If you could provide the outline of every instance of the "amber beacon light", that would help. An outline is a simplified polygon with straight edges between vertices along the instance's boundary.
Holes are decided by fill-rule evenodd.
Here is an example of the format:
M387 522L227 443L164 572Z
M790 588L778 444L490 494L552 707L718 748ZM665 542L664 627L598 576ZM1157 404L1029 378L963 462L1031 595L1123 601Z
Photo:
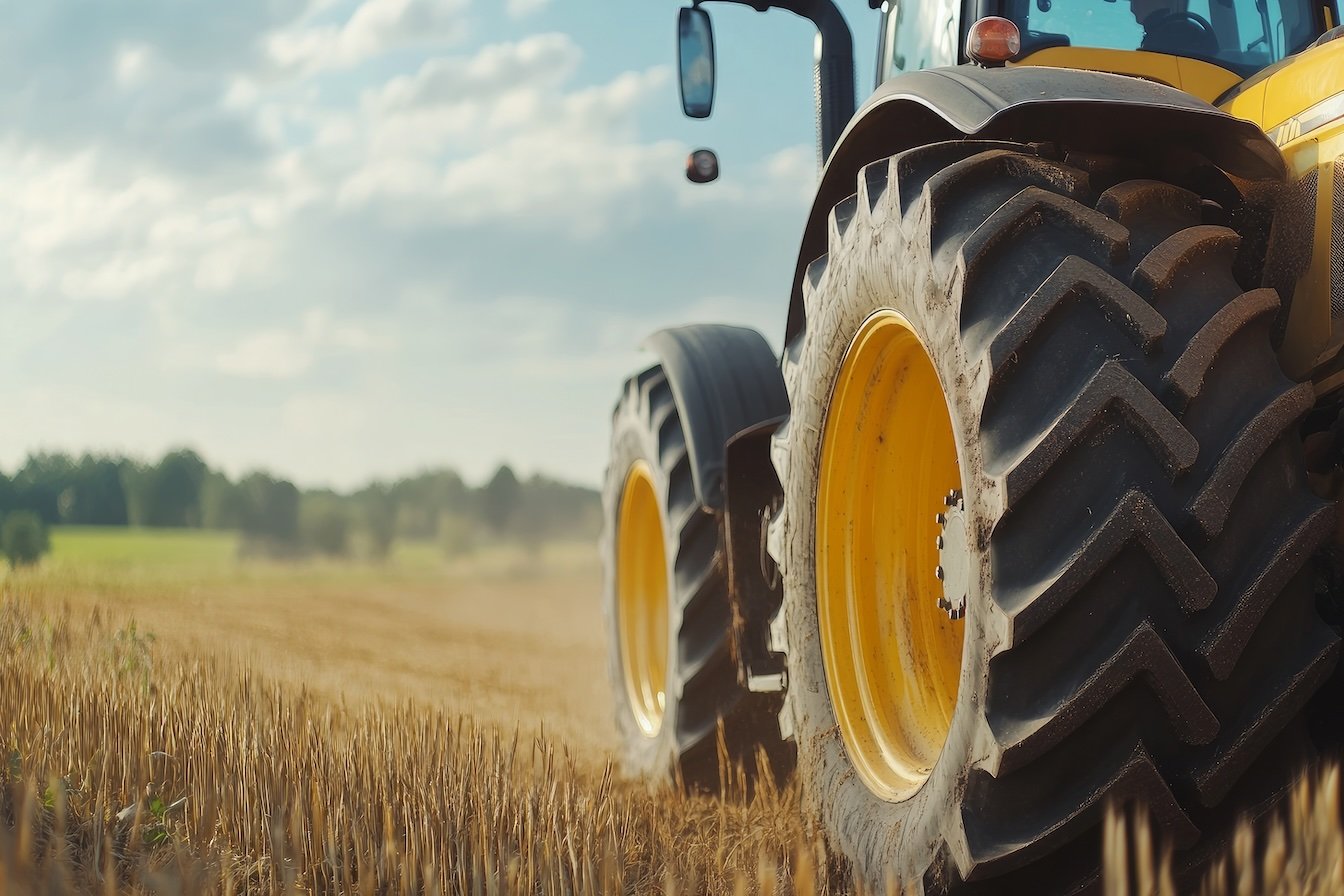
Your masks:
M980 18L971 26L967 44L967 54L976 63L982 66L1001 66L1020 52L1021 46L1020 32L1016 24L1007 18L995 16Z

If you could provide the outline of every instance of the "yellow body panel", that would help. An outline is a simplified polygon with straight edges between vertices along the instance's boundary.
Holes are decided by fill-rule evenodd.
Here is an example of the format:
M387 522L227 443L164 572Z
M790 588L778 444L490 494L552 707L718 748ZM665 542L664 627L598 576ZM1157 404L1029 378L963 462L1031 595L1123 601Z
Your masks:
M1254 123L1264 129L1264 105L1267 86L1267 81L1260 81L1239 91L1233 96L1221 103L1219 107L1224 111L1234 116Z
M1342 38L1303 51L1248 87L1238 90L1219 105L1224 111L1262 127L1281 148L1292 180L1299 181L1316 172L1314 224L1310 263L1295 289L1280 358L1290 374L1303 379L1344 348L1344 321L1332 332L1331 293L1331 240L1335 203L1336 165L1344 165L1344 47ZM1036 51L1013 64L1082 69L1128 75L1166 84L1213 103L1232 91L1241 81L1239 75L1208 62L1146 51L1075 47L1052 47ZM1332 371L1336 384L1344 387L1344 373Z
M1332 233L1335 207L1336 167L1344 163L1344 119L1309 134L1300 136L1282 147L1292 177L1299 180L1314 170L1317 174L1313 237L1310 262L1295 289L1281 356L1287 372L1296 377L1304 377L1316 367L1329 362L1344 342L1343 321L1332 321L1331 297ZM1344 384L1344 378L1334 374L1332 382L1318 382L1321 392Z
M1296 285L1280 355L1288 374L1303 379L1338 350L1344 334L1332 331L1331 239L1334 210L1335 169L1344 159L1344 104L1344 40L1336 40L1305 51L1221 105L1225 112L1252 122L1264 129L1281 149L1293 183L1316 174L1315 209L1300 213L1314 217L1310 262ZM1323 388L1332 388L1337 383L1318 383Z
M1335 40L1303 52L1265 79L1265 103L1259 123L1268 132L1312 106L1344 90L1344 40Z
M1049 48L1038 50L1011 64L1080 69L1133 76L1175 87L1211 103L1241 81L1237 74L1211 63L1154 52L1069 46Z
M911 797L927 779L948 735L959 689L965 622L940 609L940 511L949 510L943 499L961 488L958 458L950 419L938 376L919 337L901 315L885 310L865 320L843 359L825 422L816 499L816 578L818 617L826 678L842 739L860 777L881 798L896 801Z

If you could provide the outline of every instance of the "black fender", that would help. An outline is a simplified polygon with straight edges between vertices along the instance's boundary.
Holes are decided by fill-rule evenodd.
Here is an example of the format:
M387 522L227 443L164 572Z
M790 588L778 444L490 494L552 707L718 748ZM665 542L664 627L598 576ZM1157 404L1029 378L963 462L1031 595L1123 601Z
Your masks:
M702 506L713 512L723 511L725 503L725 459L727 442L737 433L788 413L788 399L775 353L760 333L749 328L721 325L692 325L662 330L651 335L644 343L658 358L669 381L685 433L696 496Z
M1062 143L1084 152L1130 153L1137 157L1153 157L1176 146L1194 151L1228 173L1252 181L1283 181L1286 169L1279 150L1256 125L1231 116L1180 90L1138 78L1088 71L1030 66L989 69L965 65L904 73L888 80L868 99L851 120L823 171L802 239L794 278L784 342L792 341L802 326L802 279L806 266L827 251L827 222L831 208L855 192L856 177L864 165L917 146L969 137L1036 143Z

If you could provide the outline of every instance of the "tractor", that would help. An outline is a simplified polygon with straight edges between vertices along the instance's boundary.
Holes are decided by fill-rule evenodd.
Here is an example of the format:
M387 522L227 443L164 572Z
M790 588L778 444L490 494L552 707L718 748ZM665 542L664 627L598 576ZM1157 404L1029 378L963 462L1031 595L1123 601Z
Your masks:
M789 11L815 24L820 173L789 294L781 355L756 330L699 324L656 332L646 343L656 362L627 380L615 408L604 491L604 590L617 721L630 771L714 790L729 766L796 776L806 808L860 886L879 891L890 881L925 891L1073 892L1098 886L1100 826L1107 806L1142 804L1169 848L1177 874L1196 875L1241 820L1270 812L1304 764L1338 753L1344 531L1336 507L1344 487L1344 35L1338 0L873 0L857 14L881 16L874 92L855 110L852 34L835 0L698 0L677 18L683 107L692 117L708 117L715 91L711 2ZM693 181L717 176L713 154L699 153L687 166Z

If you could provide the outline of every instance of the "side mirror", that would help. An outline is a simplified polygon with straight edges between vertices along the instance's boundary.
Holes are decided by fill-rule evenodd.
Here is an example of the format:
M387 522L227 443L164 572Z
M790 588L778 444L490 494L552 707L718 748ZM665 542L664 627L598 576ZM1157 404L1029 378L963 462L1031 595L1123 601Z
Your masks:
M692 118L701 119L708 118L711 113L715 89L715 59L712 27L708 13L697 7L679 9L678 26L678 53L680 92L684 114Z
M686 173L687 179L694 183L700 184L712 182L719 177L719 164L716 154L710 149L699 149L692 152L687 158Z

